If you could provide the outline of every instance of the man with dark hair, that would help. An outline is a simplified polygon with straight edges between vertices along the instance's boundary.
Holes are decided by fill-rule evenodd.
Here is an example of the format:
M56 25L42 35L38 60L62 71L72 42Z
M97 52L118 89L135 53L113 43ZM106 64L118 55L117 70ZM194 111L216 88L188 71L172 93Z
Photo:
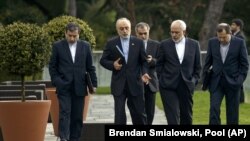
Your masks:
M149 82L149 84L144 84L144 91L145 103L145 107L147 118L147 123L148 125L152 125L154 117L155 111L155 103L156 93L159 89L158 78L157 79L156 69L156 65L157 59L156 59L159 49L160 42L150 39L149 36L150 28L148 24L144 22L139 22L135 27L136 36L144 41L144 43L145 51L147 55L147 59L149 67L148 73L151 78Z
M245 40L246 38L243 31L244 24L242 20L240 19L233 19L231 25L231 30L233 35Z
M91 50L89 43L85 41L79 40L80 29L78 25L74 23L70 23L66 25L65 34L65 39L58 41L53 44L52 53L50 60L49 66L49 70L53 86L56 86L57 96L59 103L59 136L61 141L79 141L83 124L83 118L84 100L87 95L87 88L85 80L85 72L88 72L90 74L94 87L97 87L97 79L95 69L93 65Z
M244 24L242 20L240 19L233 19L231 25L231 30L233 35L242 39L246 41L246 38L243 31ZM243 85L242 85L240 93L240 103L244 103L245 100L244 91Z
M209 125L221 125L220 113L220 109L222 101L225 95L226 105L226 116L227 124L239 124L239 105L240 89L247 75L248 70L249 66L245 41L236 37L231 35L231 30L229 25L225 23L220 23L217 27L217 37L211 38L208 42L208 46L207 53L203 70L203 77L211 66L212 68L212 73L211 78L209 83L210 101L210 108Z

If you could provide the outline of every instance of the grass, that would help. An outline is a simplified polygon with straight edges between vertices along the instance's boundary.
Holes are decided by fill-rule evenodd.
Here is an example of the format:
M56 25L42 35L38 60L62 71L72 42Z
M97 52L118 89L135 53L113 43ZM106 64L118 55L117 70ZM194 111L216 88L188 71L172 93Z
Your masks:
M208 124L209 112L209 105L210 107L209 98L209 94L206 90L206 92L197 90L198 91L195 91L193 99L194 104L193 107L193 124L198 125L206 125ZM250 103L242 103L244 104L240 104L240 111L239 124L242 125L250 125ZM226 124L226 115L225 102L224 100L221 106L221 120L222 124ZM97 88L97 94L110 94L110 88L108 87L101 87ZM161 109L163 109L161 98L159 93L157 93L156 96L156 105ZM250 95L250 92L245 92L246 95Z
M210 104L209 99L209 94L206 90L206 92L202 91L195 91L193 99L194 104L193 107L193 124L198 125L207 125L209 120L209 108ZM244 104L240 104L239 124L241 125L245 125L250 124L250 103L242 103ZM221 123L225 125L226 123L226 113L225 102L223 99L223 102L221 106ZM163 109L163 108L160 95L161 94L157 93L156 101L156 105L161 109Z

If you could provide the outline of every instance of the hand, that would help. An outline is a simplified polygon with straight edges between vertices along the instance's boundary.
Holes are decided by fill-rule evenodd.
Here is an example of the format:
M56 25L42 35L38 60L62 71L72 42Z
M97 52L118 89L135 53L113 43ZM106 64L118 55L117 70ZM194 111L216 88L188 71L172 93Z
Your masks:
M147 86L149 84L149 80L152 78L146 73L142 76L142 80L145 84L146 83Z
M93 94L97 93L96 92L96 87L93 87Z
M148 63L152 61L152 55L148 55L147 57L147 61Z
M119 62L121 58L119 58L115 61L114 61L113 65L114 65L115 70L120 70L122 66L122 64L119 64Z

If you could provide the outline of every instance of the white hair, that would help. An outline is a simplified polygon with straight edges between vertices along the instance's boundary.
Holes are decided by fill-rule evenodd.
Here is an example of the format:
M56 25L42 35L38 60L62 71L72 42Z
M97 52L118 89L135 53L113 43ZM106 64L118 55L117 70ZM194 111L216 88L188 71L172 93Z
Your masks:
M182 30L185 31L186 29L186 23L182 20L176 20L171 23L171 27L176 24L179 24Z

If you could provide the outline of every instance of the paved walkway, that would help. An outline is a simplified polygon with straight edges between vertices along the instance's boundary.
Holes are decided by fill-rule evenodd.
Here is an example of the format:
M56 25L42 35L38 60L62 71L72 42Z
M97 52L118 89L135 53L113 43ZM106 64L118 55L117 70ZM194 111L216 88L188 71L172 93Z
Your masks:
M113 123L114 121L114 104L113 97L110 95L92 95L90 98L90 100L87 118L85 122L86 123ZM166 118L165 117L164 112L156 107L155 116L153 123L155 125L160 124L162 125L167 124ZM56 141L57 139L58 138L54 136L53 132L53 128L51 123L48 123L46 132L45 141ZM126 109L127 117L127 122L128 124L132 124L130 114L129 116L129 111L130 110Z

